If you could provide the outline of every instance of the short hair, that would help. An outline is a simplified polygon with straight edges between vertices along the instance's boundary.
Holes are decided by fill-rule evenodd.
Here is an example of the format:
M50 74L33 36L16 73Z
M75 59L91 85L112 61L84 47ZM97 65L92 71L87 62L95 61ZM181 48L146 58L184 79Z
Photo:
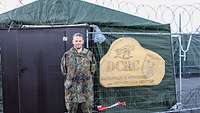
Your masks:
M83 37L83 34L79 33L75 33L73 36L73 38L76 37Z

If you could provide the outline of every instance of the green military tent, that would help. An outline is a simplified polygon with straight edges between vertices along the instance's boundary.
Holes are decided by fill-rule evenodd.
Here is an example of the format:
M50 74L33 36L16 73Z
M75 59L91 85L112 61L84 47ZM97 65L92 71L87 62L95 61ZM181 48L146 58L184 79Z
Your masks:
M97 60L99 61L101 57L105 54L114 40L121 37L129 36L133 37L139 41L142 46L156 52L162 56L166 60L166 65L165 76L160 84L156 86L140 87L109 88L105 88L100 85L99 81L99 77L98 70L95 78L95 83L94 87L95 93L95 99L94 106L99 105L103 105L107 106L114 103L118 101L125 101L127 104L125 108L118 107L105 111L111 113L121 112L119 113L125 112L134 113L132 112L141 113L147 113L154 112L165 111L169 109L176 103L176 99L175 82L173 74L173 63L171 49L171 39L170 35L159 35L159 33L170 33L170 26L161 24L156 22L139 17L128 14L110 9L82 1L78 0L40 0L0 15L0 23L1 29L9 29L15 27L19 28L23 25L52 25L52 27L56 25L68 25L81 24L85 23L91 25L97 25L104 32L110 32L110 34L105 34L106 39L101 43L94 43L91 48L96 54ZM148 35L152 33L158 33L158 35ZM140 33L142 34L134 34L134 32ZM132 32L129 35L128 32ZM117 34L120 32L122 34ZM2 95L1 100L2 102Z
M122 26L143 25L159 25L158 23L148 20L116 11L105 8L85 2L78 0L40 0L33 3L8 12L4 14L1 14L0 23L3 24L10 24L14 21L14 24L28 24L39 25L48 24L52 25L59 24L69 24L88 23L103 24L115 26Z

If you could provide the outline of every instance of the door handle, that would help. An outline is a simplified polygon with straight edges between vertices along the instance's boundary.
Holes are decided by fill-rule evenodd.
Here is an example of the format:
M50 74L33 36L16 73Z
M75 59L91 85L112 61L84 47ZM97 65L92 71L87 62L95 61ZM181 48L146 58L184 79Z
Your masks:
M23 67L21 68L20 69L20 73L23 73L29 69L27 67Z

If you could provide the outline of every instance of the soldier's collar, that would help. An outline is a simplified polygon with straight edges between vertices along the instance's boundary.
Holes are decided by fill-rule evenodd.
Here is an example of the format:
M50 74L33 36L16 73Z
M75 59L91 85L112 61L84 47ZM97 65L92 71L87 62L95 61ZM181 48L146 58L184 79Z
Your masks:
M88 49L84 48L83 49L81 53L86 54L88 53Z
M88 49L84 48L83 49L80 53L78 53L76 49L73 47L72 48L72 52L73 50L76 54L87 54L88 53Z

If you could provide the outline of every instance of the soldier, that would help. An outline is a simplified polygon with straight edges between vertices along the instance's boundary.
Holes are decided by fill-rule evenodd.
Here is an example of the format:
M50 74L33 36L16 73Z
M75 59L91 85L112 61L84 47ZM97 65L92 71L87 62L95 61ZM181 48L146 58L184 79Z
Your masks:
M72 44L73 42L73 47L66 52L64 54L61 61L61 70L65 78L64 87L65 85L65 104L68 111L68 113L76 113L78 108L78 106L80 106L83 113L92 113L93 99L93 76L95 72L96 62L96 61L91 51L83 47L84 41L83 35L79 33L75 33L73 36Z

